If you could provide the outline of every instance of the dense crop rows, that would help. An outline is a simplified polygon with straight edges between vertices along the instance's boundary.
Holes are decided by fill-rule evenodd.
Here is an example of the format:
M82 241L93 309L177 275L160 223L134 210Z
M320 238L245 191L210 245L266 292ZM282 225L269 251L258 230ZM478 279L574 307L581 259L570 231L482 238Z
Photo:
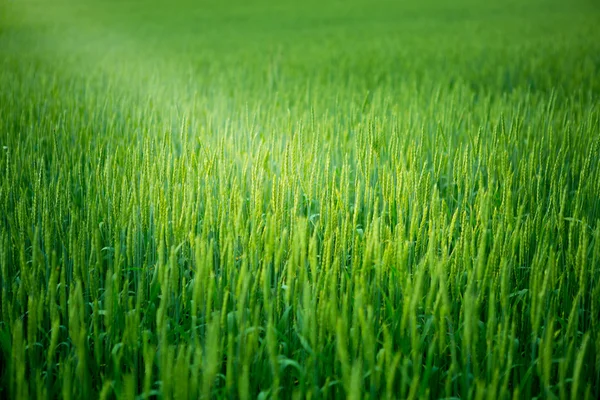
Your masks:
M600 12L594 2L506 1L490 4L466 0L450 4L428 1L411 4L385 2L240 3L206 2L25 0L0 4L0 397L16 398L305 398L548 398L595 399L600 397Z

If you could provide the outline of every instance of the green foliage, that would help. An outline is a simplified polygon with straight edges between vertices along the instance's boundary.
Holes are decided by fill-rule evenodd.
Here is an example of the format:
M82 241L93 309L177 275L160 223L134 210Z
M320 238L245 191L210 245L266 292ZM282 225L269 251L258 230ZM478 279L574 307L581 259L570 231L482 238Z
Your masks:
M0 398L178 398L531 398L592 399L600 397L600 43L600 10L593 2L521 1L398 2L384 1L241 2L26 0L0 3Z

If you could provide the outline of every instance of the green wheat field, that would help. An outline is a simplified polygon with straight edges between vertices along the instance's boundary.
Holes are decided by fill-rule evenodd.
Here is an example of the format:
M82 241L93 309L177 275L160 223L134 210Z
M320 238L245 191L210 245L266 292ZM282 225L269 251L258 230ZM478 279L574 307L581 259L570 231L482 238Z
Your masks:
M594 0L395 0L0 0L0 398L17 399L531 399L600 399L600 3Z

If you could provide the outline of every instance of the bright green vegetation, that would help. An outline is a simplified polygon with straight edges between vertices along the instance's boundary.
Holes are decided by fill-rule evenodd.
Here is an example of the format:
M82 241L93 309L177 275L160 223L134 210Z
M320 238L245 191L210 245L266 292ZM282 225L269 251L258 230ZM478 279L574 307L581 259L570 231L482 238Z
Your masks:
M525 398L598 399L600 392L600 8L594 1L367 1L237 1L148 1L2 0L0 8L0 397L17 398L328 398Z

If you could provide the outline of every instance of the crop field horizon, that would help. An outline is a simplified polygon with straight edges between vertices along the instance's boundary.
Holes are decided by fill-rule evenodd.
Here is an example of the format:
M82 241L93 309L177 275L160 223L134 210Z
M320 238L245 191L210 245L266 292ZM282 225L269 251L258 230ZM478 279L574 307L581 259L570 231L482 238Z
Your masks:
M600 399L600 4L591 0L406 1L178 0L0 0L0 398L21 399L304 399Z

